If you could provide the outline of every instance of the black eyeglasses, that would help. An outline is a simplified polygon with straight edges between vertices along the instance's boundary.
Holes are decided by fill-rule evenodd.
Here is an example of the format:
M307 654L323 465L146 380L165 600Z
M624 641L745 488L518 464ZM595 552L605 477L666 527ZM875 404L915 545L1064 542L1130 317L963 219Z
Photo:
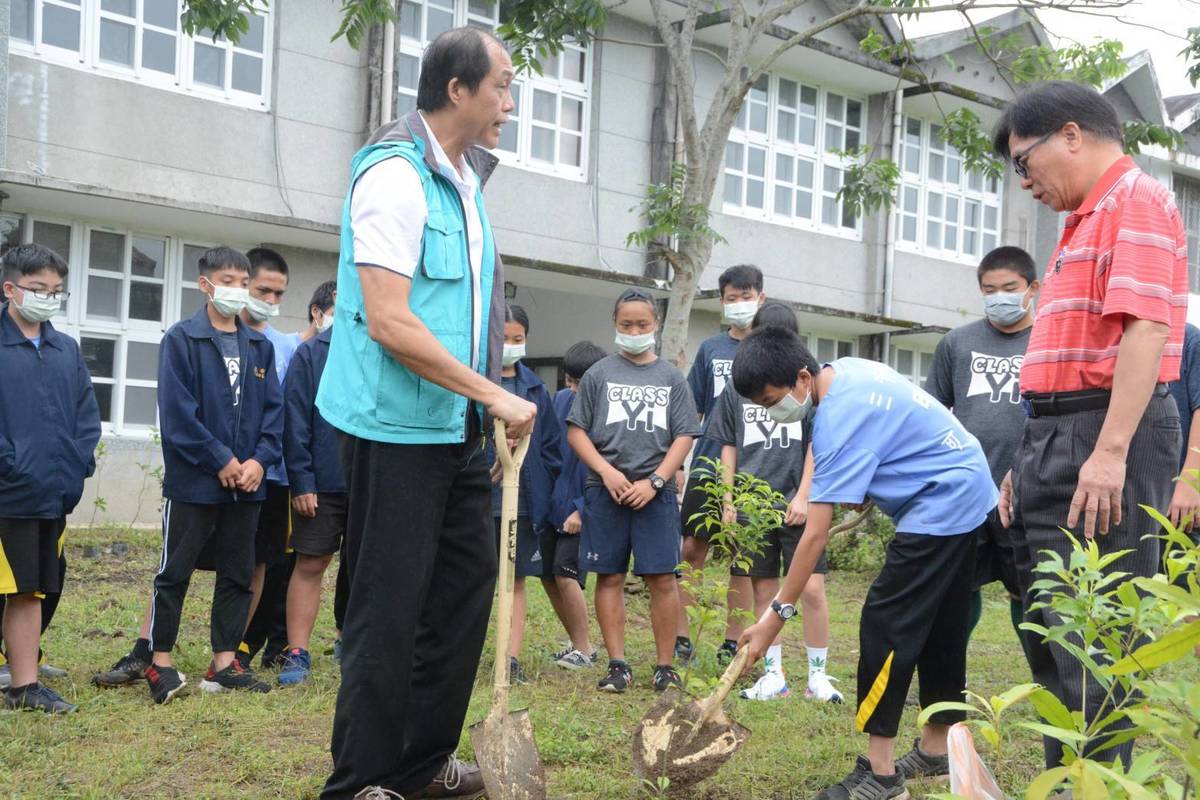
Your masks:
M65 301L70 297L70 292L64 290L51 292L44 290L34 289L17 284L17 288L32 294L39 299L46 300L54 300Z
M1045 134L1032 144L1021 152L1012 154L1012 162L1014 171L1019 178L1024 179L1028 179L1028 169L1027 165L1028 157L1034 149L1047 141L1059 131L1055 130Z

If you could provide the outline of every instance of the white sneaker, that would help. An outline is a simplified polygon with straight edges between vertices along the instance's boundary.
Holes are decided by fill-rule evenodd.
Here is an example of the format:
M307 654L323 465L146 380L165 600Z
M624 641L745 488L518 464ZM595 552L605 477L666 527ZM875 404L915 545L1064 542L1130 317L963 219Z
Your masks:
M833 687L832 681L837 680L824 673L817 673L809 676L807 689L805 694L806 698L816 699L823 702L842 703L844 699L842 694Z
M756 700L769 700L787 698L790 693L785 678L781 672L768 671L750 688L741 690L740 695L743 699Z

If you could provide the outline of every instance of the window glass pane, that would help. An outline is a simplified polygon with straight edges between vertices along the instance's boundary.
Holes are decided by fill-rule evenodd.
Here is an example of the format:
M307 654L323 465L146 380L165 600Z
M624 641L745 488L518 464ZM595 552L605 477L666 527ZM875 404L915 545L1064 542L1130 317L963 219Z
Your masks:
M165 240L135 236L132 243L131 264L131 273L136 276L162 278L164 273L166 244Z
M494 4L486 0L469 0L468 5L468 9L470 13L478 16L489 17L493 15Z
M807 117L801 117L799 121L797 139L800 143L812 146L815 145L816 129L816 123L815 119Z
M844 98L840 95L831 92L827 94L826 115L831 120L839 122L843 121L844 105Z
M833 339L823 338L818 338L817 343L817 360L823 363L835 360L836 356L836 343Z
M927 175L931 180L942 181L944 172L944 156L930 151L928 159Z
M764 206L764 185L762 181L754 180L747 180L746 184L746 206L762 209Z
M46 246L58 253L63 259L70 263L70 241L71 229L69 225L37 221L33 222L33 242Z
M741 205L741 194L742 182L740 177L735 175L725 174L725 180L723 198L725 202L736 205Z
M798 85L792 80L781 78L779 81L779 104L791 108L795 108L797 104L797 97Z
M416 108L416 98L414 95L402 94L397 97L396 105L398 117L406 115ZM515 123L510 122L505 126L504 131L509 130ZM504 136L502 131L501 144L504 142Z
M916 213L918 209L919 193L916 187L908 186L904 186L904 192L903 209L907 212Z
M135 281L130 283L129 312L129 318L148 321L162 321L162 300L163 288L161 284L151 284Z
M135 0L102 0L101 7L103 10L130 17L135 16Z
M548 78L559 78L559 59L558 55L551 55L540 60L544 76Z
M431 41L445 31L453 28L453 13L431 7L427 9L427 19L426 40Z
M842 227L852 229L856 228L856 218L854 214L852 206L848 204L843 204L842 209L841 223Z
M143 17L145 23L173 30L178 30L179 13L178 0L143 0Z
M78 52L80 48L80 14L78 10L64 8L60 6L45 4L42 8L42 41L46 44Z
M197 288L189 287L184 286L181 291L180 317L185 319L189 318L193 315L206 303L207 299L206 295Z
M853 343L846 341L837 341L837 352L838 358L851 357L853 354Z
M552 163L554 162L555 135L553 130L539 127L532 128L532 157L536 159Z
M802 114L815 117L818 93L815 88L807 86L801 86L800 97L800 110Z
M941 240L941 223L930 219L927 223L927 231L926 242L927 246L935 248L940 248Z
M765 104L752 103L750 109L750 129L762 133L767 133L767 116L768 110Z
M826 196L822 200L822 223L829 225L836 225L838 220L837 209L837 204L834 198Z
M905 215L902 220L902 239L906 241L916 242L917 236L917 217Z
M152 388L133 386L126 386L125 393L124 416L123 420L126 425L140 425L151 426L157 423L156 409L156 402L157 390Z
M91 378L110 378L114 376L115 340L89 337L85 336L80 339L80 351Z
M89 276L87 286L87 316L95 318L101 318L120 321L122 283L121 279L112 279L95 276Z
M265 21L264 17L257 15L251 15L248 17L249 23L249 31L241 37L237 45L240 48L260 53L263 51L265 34Z
M580 166L582 154L582 137L564 132L559 135L559 162L571 166Z
M846 122L848 126L856 128L861 128L862 124L862 103L854 100L847 100L846 107L847 109Z
M125 252L125 235L101 231L92 231L90 235L89 262L89 267L94 270L104 270L118 272L124 272Z
M193 78L195 82L223 89L225 84L224 78L225 70L225 51L226 50L197 42L194 46Z
M968 173L968 188L973 191L982 191L982 174L972 171Z
M22 217L14 215L6 215L0 216L0 233L3 237L0 241L0 256L12 247L23 243L24 235L24 222Z
M100 60L129 66L133 66L134 34L134 26L119 23L103 17L100 21Z
M860 133L859 131L847 129L845 132L845 149L849 150L853 150L858 148L860 144Z
M984 234L983 239L983 249L985 253L995 249L997 242L996 236L992 234Z
M787 186L776 186L775 193L774 209L775 213L786 216L791 216L793 191Z
M582 83L585 77L585 56L583 52L571 49L563 50L562 57L562 76L564 80Z
M556 98L553 93L535 88L533 98L533 118L538 121L547 122L552 124L556 122Z
M32 42L33 30L33 0L13 0L10 12L10 37Z
M262 70L263 62L261 58L235 52L233 56L232 76L231 85L233 89L260 95L262 89Z
M513 153L517 152L519 133L519 112L521 100L522 84L514 83L510 86L514 107L501 131L498 148ZM415 98L412 98L413 106L415 108Z
M110 384L94 383L93 386L100 413L101 421L111 423L112 419L111 413L112 395L113 386Z
M766 150L755 147L748 148L747 171L748 173L755 176L765 176L765 170Z
M777 180L788 182L792 181L794 159L786 154L777 154L775 176Z
M963 250L966 255L977 255L978 251L976 250L977 244L977 233L969 229L964 229L963 234Z
M945 213L944 218L948 223L957 224L959 217L959 201L957 197L951 197L947 196L945 203Z
M827 123L825 127L825 147L826 151L833 151L843 149L842 128L832 123Z
M781 109L777 112L777 129L776 134L779 139L787 142L791 142L795 140L795 113Z
M200 260L207 248L202 246L189 244L184 246L184 253L183 276L185 280L191 281L195 281L199 274L199 264Z
M156 381L157 375L159 352L159 345L155 343L128 341L127 346L125 368L126 377L130 379Z
M561 111L560 124L563 128L574 131L583 131L583 101L571 98L564 97L561 100Z
M920 358L919 375L922 381L927 377L932 366L933 360L933 354L928 352L922 352L919 354Z
M990 229L996 229L998 220L998 209L993 206L985 206L984 213L984 227Z
M174 75L176 60L175 52L176 42L176 36L161 33L146 29L143 33L141 67Z
M740 170L742 169L743 149L741 144L733 142L727 142L725 163L727 167Z
M418 57L405 53L401 53L398 62L398 85L415 91L418 87L420 61ZM517 85L513 85L514 101L517 91Z
M896 370L907 377L911 377L913 372L913 354L911 350L901 348L897 348L896 353Z
M812 219L812 206L813 200L811 192L803 191L796 191L796 207L795 216L807 219Z
M421 6L406 0L400 6L398 29L401 36L416 39L421 39Z
M814 183L814 162L803 159L797 159L797 174L796 183L801 186L812 187Z
M928 198L927 208L929 215L940 218L942 215L942 195L935 193L931 193Z

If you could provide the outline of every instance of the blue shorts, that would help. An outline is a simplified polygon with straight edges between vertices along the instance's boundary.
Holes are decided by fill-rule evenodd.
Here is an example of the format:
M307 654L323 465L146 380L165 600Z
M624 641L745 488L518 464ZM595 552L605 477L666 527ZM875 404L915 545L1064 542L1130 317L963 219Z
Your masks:
M514 577L520 578L533 577L552 577L553 573L547 566L543 559L539 539L532 527L530 517L521 515L518 519L515 553L515 562ZM494 517L494 527L498 551L500 546L501 530L501 521L499 517Z
M604 486L590 486L586 488L580 548L583 567L589 572L600 574L624 574L628 572L631 554L634 561L634 574L640 575L674 574L680 561L680 518L675 492L665 489L640 511L614 502Z

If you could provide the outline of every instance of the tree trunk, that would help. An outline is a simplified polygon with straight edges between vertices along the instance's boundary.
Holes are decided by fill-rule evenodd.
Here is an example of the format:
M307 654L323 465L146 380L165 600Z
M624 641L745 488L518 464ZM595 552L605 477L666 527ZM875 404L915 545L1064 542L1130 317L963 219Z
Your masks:
M695 298L699 276L711 256L712 244L706 240L685 240L672 258L674 268L667 312L662 327L661 355L683 370L685 364L690 316Z

